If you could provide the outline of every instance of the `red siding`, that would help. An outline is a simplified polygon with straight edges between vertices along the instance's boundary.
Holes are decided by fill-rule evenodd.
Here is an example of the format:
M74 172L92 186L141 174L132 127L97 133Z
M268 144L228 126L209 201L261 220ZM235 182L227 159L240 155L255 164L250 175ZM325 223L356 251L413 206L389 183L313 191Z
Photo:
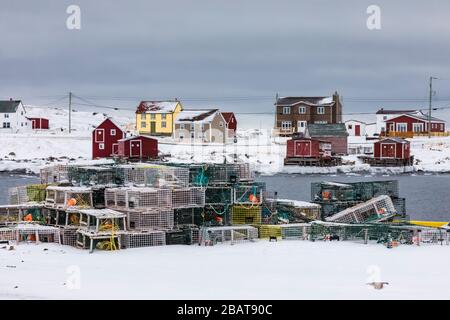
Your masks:
M386 122L386 128L388 133L390 130L390 124L394 124L394 131L396 131L397 125L397 123L406 123L407 125L407 130L408 132L412 132L414 131L413 126L414 123L422 123L423 125L423 129L422 133L424 133L428 132L428 121L419 119L405 115L403 115L398 117L390 119ZM431 125L431 132L445 132L445 123L439 122L433 122L432 120Z
M348 151L347 136L322 136L318 138L331 142L332 153L335 154L347 154Z
M397 142L389 139L384 140L378 141L374 143L374 158L387 158L404 159L408 159L410 156L410 142L404 143Z
M124 132L116 125L109 119L105 119L92 133L92 155L93 159L100 158L107 158L112 157L113 153L113 145L118 143L119 140L124 138ZM112 135L112 130L115 130L115 135ZM103 146L103 148L100 147Z
M158 154L158 140L151 138L142 136L133 137L121 140L118 143L118 153L119 157L129 158L146 159L153 159L157 158Z
M313 157L319 157L323 154L324 150L324 144L328 144L330 143L312 139L292 139L287 141L287 157L298 157L302 158Z
M32 129L36 129L47 130L49 129L49 120L45 118L29 118L32 124Z
M231 130L236 131L237 129L237 121L235 116L234 113L230 112L222 112L222 116L223 116L226 122L227 128Z

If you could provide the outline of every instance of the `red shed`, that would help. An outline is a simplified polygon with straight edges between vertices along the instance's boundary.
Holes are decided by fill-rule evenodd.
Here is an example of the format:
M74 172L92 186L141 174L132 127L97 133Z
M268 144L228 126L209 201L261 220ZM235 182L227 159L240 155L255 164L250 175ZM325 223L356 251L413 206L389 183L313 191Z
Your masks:
M374 158L377 159L402 159L402 160L410 158L410 145L409 141L399 138L386 138L381 140L374 143Z
M118 151L118 156L123 158L146 159L154 159L158 157L158 140L149 137L143 136L135 136L119 140Z
M235 116L233 112L221 112L222 115L225 120L229 135L233 135L236 133L237 127L237 121Z
M45 118L28 118L29 121L31 121L32 129L35 130L49 130L49 120Z
M331 143L327 141L320 140L308 138L299 138L295 139L287 140L287 157L290 158L294 157L307 158L331 158Z
M125 138L125 133L118 125L113 122L111 118L107 118L95 129L93 130L92 137L92 154L93 159L100 158L107 158L111 157L117 153L118 149L118 140Z

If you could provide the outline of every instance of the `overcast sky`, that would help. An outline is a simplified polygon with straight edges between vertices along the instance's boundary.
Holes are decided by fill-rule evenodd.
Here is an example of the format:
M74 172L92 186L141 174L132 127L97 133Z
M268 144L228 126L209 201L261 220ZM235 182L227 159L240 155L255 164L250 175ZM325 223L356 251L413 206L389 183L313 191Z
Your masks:
M371 112L382 106L404 108L428 106L426 101L405 101L405 99L426 99L428 94L428 77L432 75L443 79L435 81L436 106L450 106L450 25L448 16L450 5L449 0L421 1L327 1L199 0L129 1L77 0L70 1L54 0L25 1L19 0L0 0L0 68L0 98L22 98L27 104L45 104L70 91L97 103L125 107L134 107L140 99L184 98L188 106L214 106L237 111L251 112L272 111L274 95L329 95L336 90L344 96L344 112ZM81 7L81 30L67 30L66 25L66 9L71 3ZM366 9L371 3L381 7L381 30L368 30ZM447 117L441 110L434 115ZM373 102L366 102L366 98L378 98Z

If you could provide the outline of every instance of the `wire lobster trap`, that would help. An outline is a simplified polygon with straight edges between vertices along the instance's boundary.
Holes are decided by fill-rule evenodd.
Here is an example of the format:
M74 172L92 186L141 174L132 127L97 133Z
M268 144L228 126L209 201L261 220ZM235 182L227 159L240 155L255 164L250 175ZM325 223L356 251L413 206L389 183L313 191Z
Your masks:
M179 209L174 209L174 218L175 226L191 225L195 225L200 226L203 224L203 213L204 209L202 208L181 208Z
M60 164L56 165L50 166L40 169L40 176L41 184L51 184L65 182L69 182L68 172L70 167L75 167L78 165L70 164Z
M244 242L250 242L255 241L258 237L258 229L254 227L250 226L224 226L222 227L202 227L200 230L200 239L199 244L201 245L210 246L222 243L228 243L232 244Z
M382 195L355 206L346 209L330 217L326 218L326 221L332 222L347 223L359 223L379 221L384 221L392 217L397 213L390 197L386 195Z
M274 203L277 214L279 220L285 223L295 223L306 222L316 220L320 220L321 216L321 207L319 204L302 201L283 199L275 199L277 200L270 199L269 202Z
M232 207L231 220L231 225L243 225L252 224L256 225L261 224L262 220L262 210L261 206L253 205L248 206L242 205L235 205Z
M200 186L227 185L245 182L252 182L254 179L254 171L250 169L250 164L246 163L226 163L222 164L207 164L191 165L189 166L190 176L190 183L196 186Z
M166 237L164 231L156 230L147 230L149 231L135 232L127 232L121 235L121 243L123 248L127 249L132 248L136 248L158 246L162 246L166 245Z
M118 177L122 180L125 185L135 185L153 187L176 187L174 186L187 187L189 184L189 169L184 167L168 166L156 164L139 164L135 165L121 165L116 168Z
M238 185L234 186L234 203L237 204L260 205L264 200L264 195L266 188L264 183L254 183L250 185Z
M49 243L56 243L61 244L60 233L59 228L48 226L36 224L23 223L25 224L19 224L14 227L16 234L16 242L34 242L38 244L42 242Z
M178 188L172 189L172 205L174 209L184 208L203 207L205 206L205 188L197 187L188 187L184 188Z
M74 227L60 227L61 244L64 245L75 247L76 247L77 239L77 232L78 228Z
M31 221L43 221L43 216L42 211L43 205L35 203L23 203L25 204L13 205L8 205L0 206L0 226L4 226L17 223L24 220L26 218Z
M126 218L126 214L124 213L109 209L78 209L79 219L79 228L94 235L123 233L127 229Z
M47 185L43 184L32 184L34 185L21 186L13 187L8 190L9 196L9 204L17 205L29 202L41 202L45 201Z
M109 166L68 166L67 173L68 179L72 184L81 186L98 185L110 186L113 185L123 185L123 179L117 174L117 170L113 167Z
M208 205L219 205L232 204L233 202L233 189L232 187L224 186L209 186L205 188L205 204Z
M53 186L49 186L46 190L45 206L50 208L54 208L64 210L68 208L93 208L93 199L92 192L91 188L85 187L69 187Z
M159 189L151 187L144 187L140 188L136 187L123 187L119 188L109 188L105 189L105 207L122 210L143 210L153 208L169 209L172 208L172 190L168 189Z
M295 223L293 224L288 224L280 225L281 229L281 235L282 239L287 240L308 240L311 232L311 224L305 223Z
M174 213L172 209L155 209L157 208L143 211L131 211L127 213L128 221L128 226L130 230L139 230L162 229L172 229L174 226Z
M16 232L13 228L3 227L1 228L0 229L0 241L15 241L17 240L17 236Z
M230 220L231 206L227 204L228 205L205 205L202 214L202 221L201 226L221 226L230 224Z

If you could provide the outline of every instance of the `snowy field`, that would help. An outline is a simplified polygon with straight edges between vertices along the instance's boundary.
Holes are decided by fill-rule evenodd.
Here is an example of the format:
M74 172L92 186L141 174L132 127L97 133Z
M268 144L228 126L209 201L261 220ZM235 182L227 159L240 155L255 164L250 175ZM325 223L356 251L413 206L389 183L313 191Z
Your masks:
M363 163L353 155L344 157L342 166L325 168L313 167L283 166L286 149L286 138L271 137L271 128L263 126L259 129L242 129L237 132L237 144L232 141L225 145L217 144L202 145L176 144L169 138L159 138L159 149L163 154L168 155L166 159L175 162L212 162L221 163L225 161L234 161L234 153L239 160L252 163L256 170L264 174L289 173L311 174L315 173L326 174L346 173L393 174L418 171L427 172L450 172L450 138L416 138L412 140L411 151L417 163L412 167L404 168L372 168L368 165ZM46 109L27 107L35 114L45 113L50 120L51 131L34 132L19 134L10 134L0 133L0 171L24 170L31 173L37 173L41 167L57 162L62 163L70 161L88 161L91 157L91 132L107 116L112 116L115 121L129 132L133 132L134 120L134 112L128 112L111 110L106 113L79 111L73 113L73 125L74 131L70 135L63 129L67 127L68 114L66 110L56 108Z
M255 243L228 245L219 245L212 247L186 246L172 246L132 249L114 252L95 251L92 255L82 250L51 244L21 244L11 251L0 249L0 299L245 299L450 299L450 280L447 273L450 262L449 246L434 245L417 247L405 245L390 249L378 244L365 245L347 242L324 242L288 241L276 242L260 241ZM389 283L383 290L376 290L365 284L374 281L385 281Z

